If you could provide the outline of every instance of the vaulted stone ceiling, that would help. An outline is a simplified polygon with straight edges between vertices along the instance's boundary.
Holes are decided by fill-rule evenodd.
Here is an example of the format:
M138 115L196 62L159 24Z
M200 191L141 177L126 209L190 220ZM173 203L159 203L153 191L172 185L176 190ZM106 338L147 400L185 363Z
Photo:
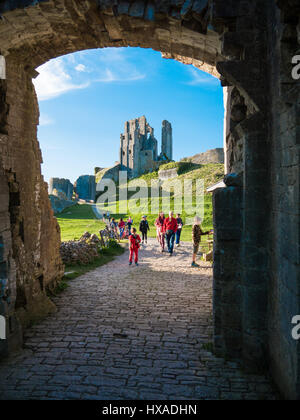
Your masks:
M221 44L218 33L209 26L211 15L210 1L206 0L190 2L178 1L161 1L151 2L137 1L133 2L119 1L101 1L89 0L80 2L71 0L49 1L25 1L2 2L0 6L0 13L2 18L0 22L0 46L2 55L15 54L31 68L37 67L51 58L80 50L102 47L120 46L124 47L128 46L150 48L162 52L164 57L177 59L187 64L193 64L198 67L217 76L215 65L217 61L222 59L221 52Z

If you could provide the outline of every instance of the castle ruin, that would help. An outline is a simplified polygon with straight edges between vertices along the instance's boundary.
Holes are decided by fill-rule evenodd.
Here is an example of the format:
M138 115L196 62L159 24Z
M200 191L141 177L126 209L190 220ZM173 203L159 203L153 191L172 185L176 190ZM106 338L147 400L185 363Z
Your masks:
M159 162L172 160L173 154L173 147L172 128L171 123L165 120L162 123L162 141L161 154L158 156L158 142L154 135L154 130L148 123L145 116L139 118L130 120L125 122L125 127L124 134L121 134L120 139L120 164L122 169L127 169L130 177L137 177L143 174L143 173L151 171L157 168Z

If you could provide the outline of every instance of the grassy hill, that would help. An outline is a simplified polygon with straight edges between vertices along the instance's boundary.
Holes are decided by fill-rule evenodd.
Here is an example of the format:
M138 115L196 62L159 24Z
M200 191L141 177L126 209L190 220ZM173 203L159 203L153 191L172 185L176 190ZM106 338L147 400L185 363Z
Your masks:
M92 206L87 204L78 204L66 209L61 213L56 215L61 231L61 237L62 241L66 241L79 239L85 231L98 234L100 230L104 228L104 223L103 223L97 219L92 209Z
M74 206L66 210L57 216L58 221L61 229L62 240L69 240L79 238L85 230L93 233L98 233L99 230L104 228L103 221L97 220L91 206L86 204ZM110 211L111 215L117 219L121 217L126 218L130 215L134 222L134 226L139 227L139 223L143 214L147 214L150 227L150 237L155 237L156 235L154 224L157 214L149 214L148 210L151 206L150 189L152 181L158 180L158 172L152 172L130 181L130 185L133 189L142 179L149 194L148 200L141 204L138 214L133 214L129 211L125 213L121 213L121 209L127 206L127 202L121 201L120 198L122 192L121 188L105 209ZM224 174L224 166L221 164L207 164L203 165L186 162L171 162L160 167L160 170L171 169L177 168L178 177L175 179L184 181L186 179L203 179L205 189L223 178ZM205 193L204 198L204 218L202 226L206 231L212 228L212 195ZM182 235L182 240L187 241L191 241L191 231L192 227L191 224L184 227ZM161 192L168 189L173 180L166 180L161 187ZM178 191L171 191L171 209L178 195ZM183 210L182 217L185 222L191 223L191 218ZM129 191L128 195L128 199L132 198L136 192ZM156 201L156 205L162 206L162 198ZM195 196L192 203L195 204ZM192 192L195 192L195 185Z

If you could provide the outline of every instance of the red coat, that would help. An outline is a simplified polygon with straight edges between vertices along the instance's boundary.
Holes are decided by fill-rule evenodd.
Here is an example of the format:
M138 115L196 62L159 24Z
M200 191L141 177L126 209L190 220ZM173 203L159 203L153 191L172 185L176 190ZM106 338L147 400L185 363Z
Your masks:
M175 233L177 232L178 228L178 224L176 219L172 217L173 218L169 218L169 217L165 219L164 226L164 230L165 232L169 230L171 230Z
M130 249L135 250L139 249L140 247L141 239L139 235L136 235L135 237L132 235L129 237Z
M125 226L125 222L123 221L121 222L119 222L119 228L124 228Z

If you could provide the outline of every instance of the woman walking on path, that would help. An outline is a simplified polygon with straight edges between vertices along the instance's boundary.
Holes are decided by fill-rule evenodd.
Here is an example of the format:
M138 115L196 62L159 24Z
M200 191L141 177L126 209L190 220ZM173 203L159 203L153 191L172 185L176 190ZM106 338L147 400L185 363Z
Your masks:
M125 227L125 223L121 217L119 224L118 223L120 235L120 239L122 239L124 235Z
M165 246L165 238L164 223L165 219L164 214L163 212L159 214L157 219L156 219L155 223L157 234L157 239L161 247L161 252L164 252Z
M176 219L178 226L178 228L176 232L176 246L179 247L180 245L181 231L182 233L183 224L182 217L181 219L180 214L178 214L176 215Z
M142 241L144 245L144 241L147 245L147 235L149 230L150 232L150 228L147 219L146 221L146 216L143 216L142 221L140 223L140 227L139 229L142 234Z
M200 217L196 216L194 220L194 223L192 231L193 239L193 260L191 266L193 267L197 267L198 269L199 265L196 262L196 258L198 253L201 240L201 236L209 234L209 231L205 232L203 232L200 225L201 225L202 220Z
M174 255L173 254L175 238L176 231L177 233L178 225L176 220L173 216L173 212L171 211L170 210L169 217L165 219L164 224L164 230L166 233L167 245L170 256Z
M130 252L129 260L129 264L131 267L133 260L133 254L136 266L138 266L138 254L140 246L141 240L140 236L137 233L136 228L132 228L132 233L129 238Z

